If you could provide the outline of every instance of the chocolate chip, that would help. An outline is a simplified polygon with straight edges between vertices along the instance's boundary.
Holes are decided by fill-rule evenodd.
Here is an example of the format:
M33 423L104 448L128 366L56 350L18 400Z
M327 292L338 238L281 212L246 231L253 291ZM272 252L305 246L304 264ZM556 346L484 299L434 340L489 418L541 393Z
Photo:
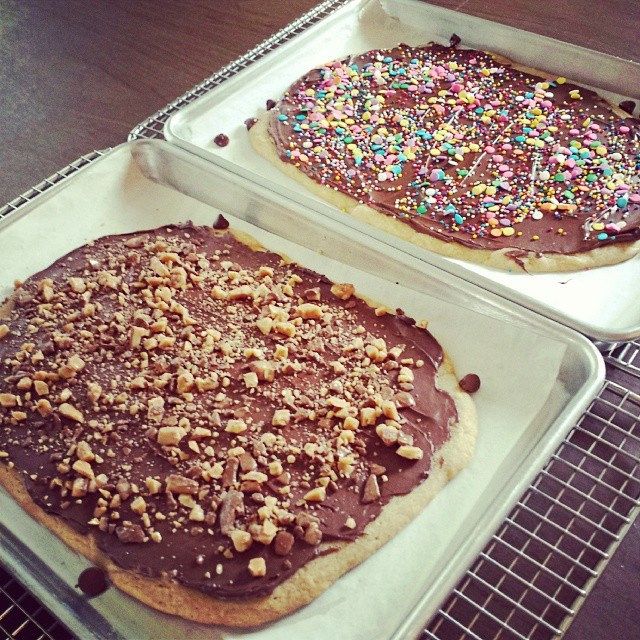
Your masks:
M222 215L218 215L218 216L217 220L213 223L213 228L217 230L224 230L228 228L229 227L229 223L227 219Z
M461 389L468 393L474 393L480 389L481 383L479 376L475 374L468 374L460 380L459 385Z
M214 139L214 142L217 146L222 147L224 147L228 145L229 141L229 139L227 135L223 133L219 133Z
M273 99L268 99L266 102L266 109L269 110L276 106L276 101L272 100Z
M247 130L250 130L254 125L257 121L257 119L255 118L249 118L244 121L244 125L245 124Z
M106 573L101 569L97 567L90 567L81 572L78 579L77 587L89 598L95 597L105 592L109 586L109 582Z
M450 41L450 46L454 48L458 46L460 44L461 40L460 36L456 35L458 34L453 33L450 38L449 43Z
M635 102L631 100L626 100L619 103L619 107L624 111L632 115L634 111L636 106Z

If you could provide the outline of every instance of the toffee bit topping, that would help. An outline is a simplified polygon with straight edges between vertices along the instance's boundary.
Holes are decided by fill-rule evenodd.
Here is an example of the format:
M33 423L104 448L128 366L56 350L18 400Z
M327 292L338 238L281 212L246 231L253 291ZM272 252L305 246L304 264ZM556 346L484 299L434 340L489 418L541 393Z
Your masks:
M356 297L352 284L336 284L268 253L251 251L234 239L219 220L216 231L190 226L101 239L59 260L37 281L27 280L15 293L16 304L0 328L0 461L23 473L32 496L82 531L88 525L99 544L121 567L146 571L227 596L266 593L316 554L323 540L359 535L388 499L383 483L393 483L391 495L407 493L423 480L431 458L412 441L419 431L436 447L445 442L447 425L458 417L451 397L434 389L437 364L443 356L439 346L425 331L399 320L390 309L381 315ZM444 426L431 431L432 416L443 416Z

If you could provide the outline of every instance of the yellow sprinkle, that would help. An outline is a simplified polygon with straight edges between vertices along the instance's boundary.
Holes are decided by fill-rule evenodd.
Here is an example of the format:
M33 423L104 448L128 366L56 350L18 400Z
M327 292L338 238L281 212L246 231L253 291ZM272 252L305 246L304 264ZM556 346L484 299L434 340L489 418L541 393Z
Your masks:
M480 148L478 144L474 143L469 143L469 150L472 152L478 152Z
M591 119L592 118L588 117L582 122L582 126L586 128L587 127L591 124Z
M540 115L542 114L542 110L540 108L536 107L534 108L533 108L531 112L535 115Z
M601 222L596 222L592 224L592 229L598 231L599 231L605 228L605 225Z
M484 68L480 70L481 74L485 76L489 76L491 73L489 69L485 68Z
M580 93L578 89L574 89L576 90L571 90L569 93L570 98L575 99L580 99L581 97Z
M369 121L371 116L370 112L366 111L362 114L362 119L365 121Z
M536 241L540 239L538 235L533 235L532 238L532 240Z
M491 120L488 116L484 115L479 119L485 124L489 124L491 121Z
M503 230L501 228L495 227L490 230L490 234L495 237L498 237L502 235L503 234Z
M514 227L506 227L502 229L502 235L507 236L507 237L510 236L514 235L515 231L513 228Z
M487 195L494 195L496 192L496 187L492 185L490 185L486 187L486 191Z
M471 190L473 195L479 195L486 191L487 186L484 184L478 184L473 186Z
M545 90L549 88L550 86L548 82L543 82L539 84L540 88Z
M315 90L311 88L310 88L305 91L305 93L306 95L312 97L310 96L314 96L315 92Z
M556 83L560 85L564 84L565 83L567 79L564 77L559 77L556 79Z
M607 155L608 151L606 147L602 146L600 146L596 148L596 153L601 156L603 156Z

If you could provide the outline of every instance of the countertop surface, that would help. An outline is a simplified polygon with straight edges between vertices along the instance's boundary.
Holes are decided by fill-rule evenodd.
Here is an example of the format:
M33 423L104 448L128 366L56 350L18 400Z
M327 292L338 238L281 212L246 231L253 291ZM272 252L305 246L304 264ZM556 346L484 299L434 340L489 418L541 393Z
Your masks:
M122 143L132 127L192 86L315 5L314 0L238 0L234 2L215 0L0 0L0 206L84 153ZM640 3L636 0L561 0L557 2L532 2L528 0L433 0L438 4L627 58L640 61ZM634 523L564 637L573 640L632 640L640 637L640 522Z

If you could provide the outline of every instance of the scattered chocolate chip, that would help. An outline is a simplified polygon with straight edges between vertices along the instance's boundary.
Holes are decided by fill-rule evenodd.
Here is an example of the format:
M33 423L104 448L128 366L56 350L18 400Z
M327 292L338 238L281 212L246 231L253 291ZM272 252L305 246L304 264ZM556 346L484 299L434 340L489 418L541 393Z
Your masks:
M257 121L257 119L252 117L245 120L244 123L246 127L247 130L249 130L254 126Z
M88 598L93 598L105 592L109 587L109 581L105 572L101 569L97 567L89 567L80 573L76 587L80 589Z
M217 146L222 147L224 147L228 145L229 141L229 139L227 135L223 133L219 133L214 139L214 142Z
M453 33L450 38L449 42L451 47L455 48L456 47L460 44L461 40L460 36L456 35L458 34Z
M216 220L213 225L213 228L217 230L224 230L228 228L229 228L229 223L227 219L222 215L220 214ZM220 426L219 424L215 426Z
M460 380L459 385L461 389L468 393L474 393L478 391L481 385L481 382L479 376L475 374L468 374Z
M273 109L276 105L276 101L272 99L268 99L266 102L266 109L269 110Z
M631 100L626 100L619 103L619 107L624 111L632 115L634 111L636 106L635 102Z

